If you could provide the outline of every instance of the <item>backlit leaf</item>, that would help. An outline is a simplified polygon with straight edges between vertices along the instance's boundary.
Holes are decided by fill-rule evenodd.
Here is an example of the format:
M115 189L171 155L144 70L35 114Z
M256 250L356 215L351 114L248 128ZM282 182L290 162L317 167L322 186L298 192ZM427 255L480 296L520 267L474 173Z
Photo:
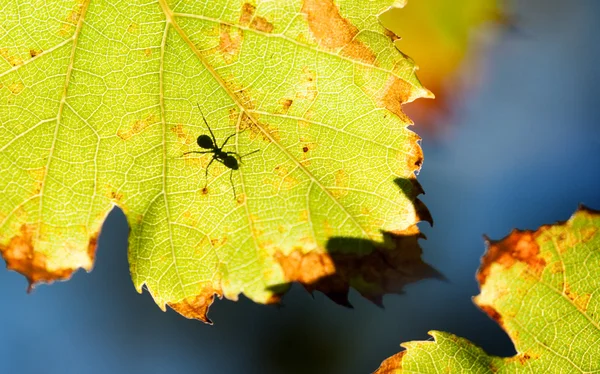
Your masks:
M477 276L482 291L474 300L477 305L504 328L514 343L518 354L513 357L504 358L487 355L484 351L467 340L448 333L435 331L430 332L435 341L403 343L405 350L383 362L377 373L440 373L591 373L600 371L600 305L597 293L600 286L600 212L581 207L567 222L544 226L536 231L514 231L501 241L491 241Z
M430 94L417 80L413 63L398 52L376 16L390 6L390 1L319 0L251 1L136 1L94 2L87 0L52 1L37 3L2 0L0 47L0 250L9 267L25 275L31 284L68 278L76 268L92 269L99 228L114 205L124 210L131 229L128 254L135 289L147 288L161 309L168 305L187 317L208 321L206 313L215 295L235 300L241 292L260 303L275 302L290 282L300 281L310 289L322 290L343 304L349 285L377 303L385 292L400 292L403 284L437 273L421 261L416 222L429 216L416 196L422 191L413 176L423 162L417 136L411 132L400 105ZM204 178L212 154L183 154L200 150L195 138L209 133L199 110L200 106L219 144L233 134L224 151L248 154L235 172L215 161Z

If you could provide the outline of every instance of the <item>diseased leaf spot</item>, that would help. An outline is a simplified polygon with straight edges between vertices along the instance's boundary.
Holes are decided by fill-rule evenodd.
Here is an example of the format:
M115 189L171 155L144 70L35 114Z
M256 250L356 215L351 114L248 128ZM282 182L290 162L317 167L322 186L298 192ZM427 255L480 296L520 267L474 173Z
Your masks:
M25 88L25 87L22 82L14 82L10 84L7 87L12 94L17 95L21 93Z
M591 298L591 294L585 293L580 295L571 290L570 284L564 284L565 294L581 312L586 313Z
M349 21L341 16L339 10L332 0L304 0L302 10L308 22L309 27L312 34L320 46L336 52L340 51L344 55L356 60L362 61L371 64L375 63L376 57L372 50L358 40L358 29Z
M192 144L196 142L196 138L191 134L185 131L183 124L178 124L170 128L170 130L174 133L175 133L180 142L187 145Z
M395 76L390 76L385 86L378 96L378 105L387 109L398 116L404 123L413 124L412 120L403 112L402 105L407 102L411 96L411 92L413 88L409 83Z
M40 50L30 49L29 53L32 59L33 58L37 56L43 52L44 51Z
M279 101L282 106L282 112L285 114L287 114L290 108L293 103L293 100L291 99L283 99Z
M524 231L514 230L509 236L502 240L497 242L490 242L486 255L482 259L482 264L477 275L478 282L482 288L490 274L491 266L495 264L501 265L504 268L510 268L517 262L526 264L531 271L535 274L541 274L546 265L546 261L540 257L540 250L533 233L529 231Z
M123 194L113 191L111 191L110 195L110 199L116 201L121 201L123 198Z
M232 29L229 25L221 24L220 28L219 49L222 55L224 60L227 64L231 64L237 60L243 39L243 35L241 30L237 29Z
M208 324L212 324L212 321L207 317L207 313L210 306L214 301L215 296L222 298L222 291L208 286L202 288L200 293L194 296L192 296L178 302L172 303L168 303L167 305L180 314L187 318L199 320Z
M498 325L504 327L503 323L503 319L500 313L490 305L481 305L480 303L479 307L492 319L498 323Z
M28 173L30 177L34 180L34 184L33 193L35 195L39 194L41 191L42 185L45 178L46 173L46 169L45 167L41 167L41 168L32 169L28 170Z
M138 24L134 22L129 25L126 32L134 34L139 32L139 26Z
M50 283L57 280L63 280L69 278L75 269L69 268L65 268L49 269L48 267L46 255L34 249L33 240L33 235L38 227L34 225L23 224L20 229L20 235L14 236L7 245L0 245L0 252L6 263L7 269L16 271L25 276L29 283L28 292L30 292L37 283L43 282ZM94 258L97 244L97 234L90 236L88 247L88 255L92 263Z
M239 130L242 131L247 129L250 130L251 138L261 137L264 141L271 142L273 138L275 141L279 141L279 130L265 123L260 123L260 129L257 125L253 119L249 117L246 113L243 113L241 118Z
M146 118L139 120L134 121L130 128L126 130L118 129L117 134L120 138L124 140L128 140L135 135L139 134L156 122L156 118L153 114L149 114Z
M253 29L264 32L268 33L272 32L274 28L273 24L269 22L266 18L259 16L255 16L256 7L253 4L245 3L242 7L242 12L239 20L239 24L244 26L248 26Z
M224 236L220 238L214 238L210 240L212 247L220 247L226 244L228 239L226 238L228 237Z
M241 25L248 26L251 21L253 16L256 9L257 8L253 5L248 3L244 3L242 7L241 14L239 20L239 24Z
M244 204L246 199L246 195L243 193L238 195L236 201L238 205L242 205Z
M17 55L12 55L10 54L8 49L6 48L0 48L0 56L4 58L11 66L15 66L22 65L24 61L23 60L22 58Z
M306 146L305 145L302 149L304 153L308 152L309 150L310 149Z
M259 31L270 33L272 32L274 28L273 24L268 21L263 17L256 16L253 20L250 25L250 27Z
M84 7L85 0L77 0L77 2L69 12L61 24L61 28L59 30L59 35L65 37L71 36L72 32L73 33L81 15Z
M300 183L298 179L292 176L288 168L282 165L279 165L274 168L273 174L265 177L265 184L273 186L274 191L284 190L288 190L293 188Z
M404 350L399 352L383 361L379 368L372 374L389 374L396 373L402 369L402 361L404 356L408 351Z
M301 81L297 84L296 98L299 99L307 100L311 102L315 100L317 96L316 73L308 68L309 67L304 67L302 71L302 77Z

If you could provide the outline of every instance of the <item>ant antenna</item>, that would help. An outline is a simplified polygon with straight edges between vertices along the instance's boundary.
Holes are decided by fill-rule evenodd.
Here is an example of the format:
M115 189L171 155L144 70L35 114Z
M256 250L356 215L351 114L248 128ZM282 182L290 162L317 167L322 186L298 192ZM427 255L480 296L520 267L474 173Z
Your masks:
M241 158L244 157L245 157L252 154L259 152L260 151L259 149L245 154L243 155L239 155L240 160L241 162Z
M203 119L210 133L212 138L215 145L216 147L217 142L215 137L210 127L207 122L207 121L199 104L198 102L197 105L201 113Z

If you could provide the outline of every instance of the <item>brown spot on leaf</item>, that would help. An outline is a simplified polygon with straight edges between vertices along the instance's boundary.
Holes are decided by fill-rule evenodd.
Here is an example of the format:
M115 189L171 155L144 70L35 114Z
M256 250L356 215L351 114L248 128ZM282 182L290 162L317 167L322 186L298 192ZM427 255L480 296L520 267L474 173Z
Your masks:
M372 374L395 374L402 370L402 360L404 355L406 354L406 350L399 352L383 361L380 367Z
M279 101L282 106L282 113L286 114L289 110L292 104L293 104L293 100L291 99L283 99Z
M274 28L273 24L269 22L266 18L259 16L255 16L256 7L254 5L247 3L242 6L242 10L239 21L239 24L243 26L248 26L253 29L264 32L268 33L272 32Z
M170 128L170 130L174 133L175 133L177 137L182 143L187 144L192 144L196 142L196 137L193 135L188 133L185 129L183 125L184 124L178 124Z
M201 192L203 193L201 194L206 194L204 195L208 194L208 189L209 188L206 187L202 188Z
M43 184L44 178L45 180L46 168L44 167L39 167L41 168L32 169L28 170L28 175L32 178L34 182L33 187L33 194L36 195L40 193Z
M127 31L129 33L138 33L139 31L139 25L137 23L133 22L128 26Z
M111 191L109 195L110 199L116 201L121 201L123 198L123 194L115 191Z
M483 287L487 278L490 274L490 269L493 264L497 264L505 268L510 268L517 262L525 264L534 274L541 274L546 265L545 260L539 256L541 250L535 240L537 234L530 231L525 231L513 230L507 237L499 241L490 241L488 238L488 250L482 259L482 263L477 274L477 279L481 287Z
M274 28L273 24L269 22L266 18L258 16L255 16L250 25L251 28L260 31L267 33L271 33L272 32Z
M238 205L241 205L245 203L246 199L246 194L242 193L241 193L237 195L236 201Z
M371 64L375 63L376 57L372 50L357 39L359 30L349 21L341 16L338 8L332 0L304 0L301 12L305 14L311 33L320 46L335 52L339 51L344 55L356 60Z
M17 95L23 91L25 87L22 82L15 82L8 85L8 89L10 90L12 94Z
M257 136L263 139L264 141L271 142L273 139L277 141L279 140L279 133L278 129L271 126L263 122L259 122L260 126L256 124L256 119L251 118L245 113L243 113L239 126L239 130L242 131L248 129L250 130L251 138L256 138Z
M265 184L272 185L275 191L279 191L280 189L289 190L298 185L299 181L297 178L295 178L287 167L283 165L278 165L273 169L273 173L271 175L267 175L264 180Z
M98 233L91 235L88 242L88 248L87 252L89 257L90 258L92 263L94 262L97 248L98 240Z
M592 295L588 293L578 294L571 290L570 286L568 283L564 285L564 293L572 302L578 309L584 313L586 313Z
M377 102L379 106L387 109L398 116L404 123L413 124L412 120L403 112L402 107L403 104L408 102L411 96L411 92L413 88L409 83L393 75L388 78L388 80L382 91L379 93Z
M315 100L317 95L316 77L316 73L307 67L303 67L302 73L300 81L297 85L296 90L296 98L299 99L311 101L311 102Z
M385 29L384 32L385 35L390 38L391 41L393 42L401 39L401 37L397 35L392 31L388 29Z
M0 252L6 263L6 267L25 276L29 283L28 292L30 292L36 284L41 282L50 283L54 281L68 279L75 269L71 268L48 269L46 255L36 251L33 242L33 234L36 232L37 226L24 224L20 227L20 234L13 237L7 245L0 245ZM88 248L88 254L93 262L97 243L97 234L90 236Z
M29 53L32 59L33 58L37 56L43 52L44 51L40 50L30 49Z
M212 321L207 316L208 309L214 301L215 295L222 299L222 291L209 287L204 287L198 295L192 296L175 303L168 303L169 307L188 319L196 319L208 324L212 324Z
M492 306L483 304L478 304L479 308L483 310L489 317L498 323L498 325L504 328L503 321L503 319L500 313L495 309Z
M516 362L522 366L523 366L527 365L530 360L539 358L539 355L532 352L526 352L524 353L520 353L512 357L506 359L507 362Z
M15 66L22 65L24 61L23 60L20 56L10 54L8 49L6 48L0 48L0 56L4 58L11 66Z
M76 26L80 18L85 6L86 0L77 0L72 9L68 13L64 20L61 24L61 28L59 30L59 35L65 37L69 36L73 33Z
M149 114L146 118L134 121L130 128L126 130L120 129L117 131L117 135L124 140L128 140L132 137L142 132L151 125L155 123L156 119L153 114Z
M242 7L241 16L240 14L239 24L245 26L249 25L253 17L256 7L253 5L248 3L244 3Z
M308 152L309 150L310 149L306 146L305 145L302 149L304 153Z
M227 241L228 240L227 236L225 236L218 238L214 238L210 240L212 247L220 247L224 245Z
M219 49L226 63L230 64L236 61L239 53L243 38L243 34L238 28L232 29L229 25L221 24L219 33L220 37L219 44Z

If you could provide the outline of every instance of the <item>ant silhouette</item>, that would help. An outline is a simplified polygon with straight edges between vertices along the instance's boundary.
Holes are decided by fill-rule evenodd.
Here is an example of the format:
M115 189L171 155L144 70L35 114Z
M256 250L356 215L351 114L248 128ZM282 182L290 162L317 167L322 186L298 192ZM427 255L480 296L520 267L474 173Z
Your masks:
M220 147L217 145L217 141L198 103L198 107L201 113L203 119L209 131L211 136L203 135L198 136L197 141L198 146L208 151L193 151L185 152L184 155L191 154L203 154L212 153L212 158L206 168L205 173L205 184L204 189L206 189L208 181L208 169L215 160L221 163L231 170L230 175L230 182L232 186L234 194L234 200L236 197L235 187L232 179L233 171L239 169L239 165L242 161L242 158L254 153L261 151L259 150L253 151L244 155L240 155L236 152L227 152L222 150L230 139L235 135L240 133L235 133L228 136Z

